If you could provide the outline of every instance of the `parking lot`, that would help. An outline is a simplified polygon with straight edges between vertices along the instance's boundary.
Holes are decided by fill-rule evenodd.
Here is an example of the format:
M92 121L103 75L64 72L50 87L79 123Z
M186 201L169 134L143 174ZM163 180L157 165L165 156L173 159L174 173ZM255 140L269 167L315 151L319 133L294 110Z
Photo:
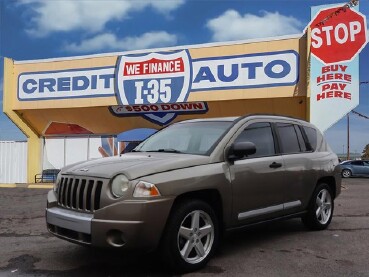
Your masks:
M317 232L307 231L298 219L275 223L228 234L217 254L203 270L188 275L195 276L313 276L369 276L369 179L362 178L344 179L342 193L335 203L334 217L328 230ZM155 256L136 253L125 254L118 251L86 248L55 238L48 233L45 226L44 212L47 189L13 188L0 188L0 276L144 276L169 276L170 274Z

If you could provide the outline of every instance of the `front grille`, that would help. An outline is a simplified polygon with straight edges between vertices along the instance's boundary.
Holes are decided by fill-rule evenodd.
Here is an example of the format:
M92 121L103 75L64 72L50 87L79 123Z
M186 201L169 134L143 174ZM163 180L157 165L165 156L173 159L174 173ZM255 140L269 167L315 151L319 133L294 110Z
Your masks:
M58 193L58 204L63 207L79 211L92 212L100 208L100 199L103 182L98 180L80 178L72 177L62 177L59 186Z

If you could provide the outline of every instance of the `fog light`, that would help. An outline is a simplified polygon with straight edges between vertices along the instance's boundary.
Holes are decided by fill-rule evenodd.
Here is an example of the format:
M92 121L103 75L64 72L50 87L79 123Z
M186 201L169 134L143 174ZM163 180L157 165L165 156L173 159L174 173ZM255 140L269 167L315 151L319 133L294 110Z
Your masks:
M107 232L107 237L106 239L108 244L114 247L121 247L125 245L125 241L122 232L118 230L111 230Z

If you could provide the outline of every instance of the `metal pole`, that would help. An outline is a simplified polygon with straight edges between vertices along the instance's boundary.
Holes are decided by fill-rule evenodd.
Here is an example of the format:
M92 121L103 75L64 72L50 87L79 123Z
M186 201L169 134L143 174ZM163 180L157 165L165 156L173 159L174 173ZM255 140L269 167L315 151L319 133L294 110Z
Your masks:
M347 160L350 160L350 134L349 121L350 123L349 118L349 112L347 115Z

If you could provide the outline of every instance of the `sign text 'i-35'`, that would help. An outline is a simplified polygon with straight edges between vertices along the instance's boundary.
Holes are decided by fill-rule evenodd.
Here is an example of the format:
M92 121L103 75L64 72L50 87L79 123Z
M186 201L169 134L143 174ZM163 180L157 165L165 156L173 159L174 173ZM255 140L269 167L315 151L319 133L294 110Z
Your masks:
M116 84L118 100L122 105L137 104L152 104L163 103L186 102L188 95L190 86L191 74L191 69L188 52L185 50L166 53L152 53L139 56L121 56L116 73Z

